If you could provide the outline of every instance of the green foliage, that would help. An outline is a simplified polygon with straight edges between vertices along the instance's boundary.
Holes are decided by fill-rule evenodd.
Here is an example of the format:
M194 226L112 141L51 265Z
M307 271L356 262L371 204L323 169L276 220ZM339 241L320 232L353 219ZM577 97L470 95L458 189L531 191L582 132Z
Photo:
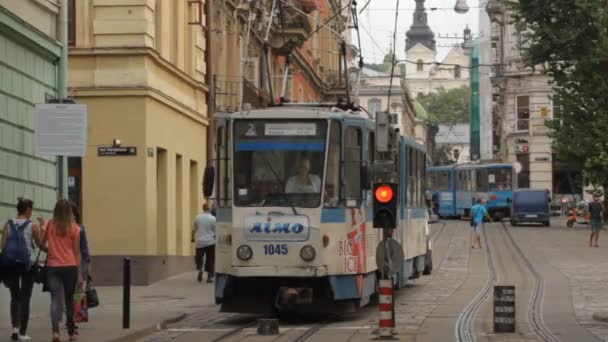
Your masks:
M429 116L428 121L433 124L439 124L452 126L459 123L465 123L469 122L470 110L470 97L471 99L470 87L463 86L458 88L447 90L441 88L435 93L419 96L417 99L425 108Z
M543 68L554 80L555 102L560 104L560 110L554 114L554 120L550 125L553 130L554 147L561 162L573 166L582 167L586 182L591 185L608 187L608 96L608 2L596 0L520 0L511 4L515 14L515 25L527 27L529 31L525 36L527 48L524 57L528 65Z
M375 71L382 72L390 72L393 61L396 61L396 55L393 53L388 53L384 56L383 60L383 63L379 64L367 64L365 65L366 67Z

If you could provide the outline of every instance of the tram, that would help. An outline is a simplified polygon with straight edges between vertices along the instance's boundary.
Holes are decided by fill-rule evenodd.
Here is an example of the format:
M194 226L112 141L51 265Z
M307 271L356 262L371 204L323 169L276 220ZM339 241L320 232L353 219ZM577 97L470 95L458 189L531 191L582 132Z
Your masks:
M517 188L515 170L512 164L502 163L494 163L490 164L462 164L458 165L429 167L427 174L430 193L438 199L438 216L443 217L469 217L471 208L479 198L483 198L489 214L495 219L501 219L510 216L510 212L513 195L513 190Z
M366 305L376 293L379 276L376 264L376 249L382 238L382 230L373 228L371 189L375 156L375 122L356 112L327 107L284 105L279 107L220 115L216 117L217 141L213 177L205 177L205 182L212 182L217 205L215 297L223 312L268 313L296 310L328 310L334 312L352 312ZM402 266L393 278L395 288L403 287L408 280L431 272L432 263L427 212L424 199L426 155L423 147L404 137L398 136L395 162L400 186L398 195L400 202L398 228L392 231L392 237L402 245L404 258Z

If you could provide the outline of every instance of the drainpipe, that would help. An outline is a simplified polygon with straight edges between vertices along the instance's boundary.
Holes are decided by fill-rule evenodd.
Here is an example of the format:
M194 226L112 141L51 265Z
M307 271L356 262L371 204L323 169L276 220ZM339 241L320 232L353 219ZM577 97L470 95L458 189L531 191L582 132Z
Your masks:
M214 36L213 31L213 0L206 0L205 5L206 40L206 54L205 58L206 64L206 83L209 89L206 95L207 111L209 124L207 130L207 154L206 154L208 163L214 159L213 147L215 143L215 122L214 118L215 106L215 87L213 74L214 66L213 52L214 46L212 41Z
M60 10L59 8L57 38L62 47L60 58L58 62L58 71L57 96L60 103L67 98L67 83L68 63L67 64L68 55L68 0L60 0L59 2ZM68 167L67 156L60 156L57 161L58 165L58 198L68 198Z

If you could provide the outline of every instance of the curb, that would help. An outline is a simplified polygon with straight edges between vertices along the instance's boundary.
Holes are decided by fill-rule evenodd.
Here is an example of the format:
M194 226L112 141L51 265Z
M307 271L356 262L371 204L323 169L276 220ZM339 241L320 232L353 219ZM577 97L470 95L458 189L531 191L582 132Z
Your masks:
M592 315L592 317L593 319L600 322L607 323L608 323L608 312L597 312Z
M184 319L188 316L185 312L176 316L163 320L152 326L147 327L133 332L121 337L108 341L111 342L131 342L140 339L149 335L155 332L166 329L168 325L176 323Z

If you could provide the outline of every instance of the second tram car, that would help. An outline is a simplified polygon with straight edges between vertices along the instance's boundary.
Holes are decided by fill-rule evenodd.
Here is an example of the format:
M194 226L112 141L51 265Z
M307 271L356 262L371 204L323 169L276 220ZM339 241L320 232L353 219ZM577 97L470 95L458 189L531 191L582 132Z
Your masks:
M217 137L214 190L217 208L216 280L215 287L216 300L225 312L274 312L284 310L328 309L332 311L352 311L367 304L377 291L378 270L376 264L376 249L382 237L382 230L372 228L372 180L367 171L375 159L374 121L334 108L284 106L255 111L218 115L216 123ZM422 147L403 137L399 137L395 164L398 169L400 206L398 226L391 235L403 246L404 265L393 278L395 288L403 287L408 279L430 272L432 264L427 212L424 206L426 154Z
M511 205L513 194L513 190L517 188L515 170L512 164L464 164L460 165L428 167L427 176L429 187L432 194L438 198L438 210L437 214L441 217L464 217L469 216L471 208L478 198L483 198L489 213L494 219L501 219L510 216Z

